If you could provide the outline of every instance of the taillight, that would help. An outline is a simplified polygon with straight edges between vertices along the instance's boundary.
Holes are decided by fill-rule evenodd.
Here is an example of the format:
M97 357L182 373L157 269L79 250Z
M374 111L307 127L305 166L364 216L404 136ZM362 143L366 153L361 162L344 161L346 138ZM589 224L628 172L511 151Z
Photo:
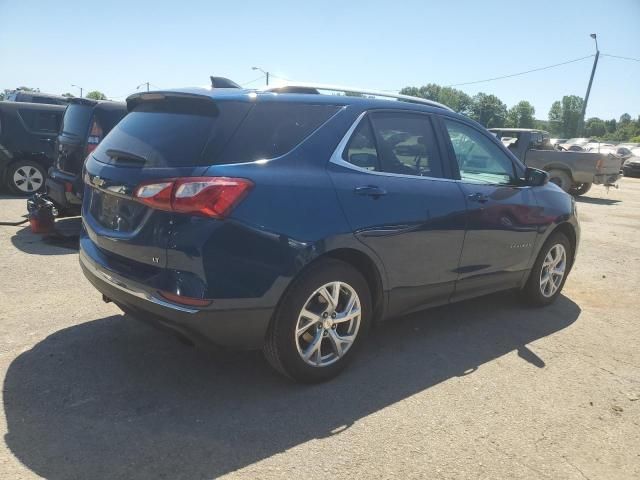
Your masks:
M241 201L254 184L249 180L240 178L220 177L185 177L174 179L162 180L144 183L137 187L133 195L136 200L153 208L181 213L218 218L224 218L237 203Z
M97 119L93 119L90 131L87 139L86 152L87 155L96 149L97 145L99 144L103 137L103 130L99 123Z

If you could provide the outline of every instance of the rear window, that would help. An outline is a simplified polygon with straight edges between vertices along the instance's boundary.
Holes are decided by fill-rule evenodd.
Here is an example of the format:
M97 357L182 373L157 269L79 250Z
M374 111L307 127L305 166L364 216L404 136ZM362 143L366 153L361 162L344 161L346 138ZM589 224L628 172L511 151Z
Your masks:
M83 137L88 133L90 119L94 107L81 105L72 104L67 107L63 119L62 133L71 136Z
M237 163L276 158L287 153L298 145L339 110L340 106L330 105L315 105L296 103L258 103L251 111L216 163Z
M130 157L144 160L144 167L197 166L228 163L237 163L274 158L290 151L333 115L341 107L290 103L264 103L252 104L245 102L224 101L216 103L183 100L144 103L124 117L99 145L94 154L99 161L110 163Z

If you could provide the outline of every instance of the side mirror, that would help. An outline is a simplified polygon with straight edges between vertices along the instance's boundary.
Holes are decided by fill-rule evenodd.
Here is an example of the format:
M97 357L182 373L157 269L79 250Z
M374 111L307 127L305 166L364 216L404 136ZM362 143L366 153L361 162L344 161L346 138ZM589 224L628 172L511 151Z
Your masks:
M525 171L525 183L530 186L541 186L546 184L549 180L549 176L547 172L535 168L527 167Z

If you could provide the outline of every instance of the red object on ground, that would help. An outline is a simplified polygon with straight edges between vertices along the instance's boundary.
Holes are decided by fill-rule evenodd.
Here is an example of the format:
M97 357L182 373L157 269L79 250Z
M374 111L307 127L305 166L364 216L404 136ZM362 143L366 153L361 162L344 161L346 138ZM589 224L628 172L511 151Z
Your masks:
M36 211L29 214L29 221L32 232L39 234L44 234L53 233L54 229L54 225L55 219L52 213L49 209L41 209Z

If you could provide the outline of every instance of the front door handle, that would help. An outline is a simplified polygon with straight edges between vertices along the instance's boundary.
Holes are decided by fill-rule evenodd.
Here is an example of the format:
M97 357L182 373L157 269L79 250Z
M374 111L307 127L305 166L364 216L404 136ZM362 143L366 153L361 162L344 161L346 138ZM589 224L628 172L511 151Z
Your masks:
M370 196L374 198L379 198L379 197L387 194L386 190L383 189L377 186L371 185L367 185L365 186L360 186L355 188L354 191L356 194L361 195Z
M481 203L486 203L489 199L489 197L483 193L477 192L477 193L470 194L467 198L471 201Z

